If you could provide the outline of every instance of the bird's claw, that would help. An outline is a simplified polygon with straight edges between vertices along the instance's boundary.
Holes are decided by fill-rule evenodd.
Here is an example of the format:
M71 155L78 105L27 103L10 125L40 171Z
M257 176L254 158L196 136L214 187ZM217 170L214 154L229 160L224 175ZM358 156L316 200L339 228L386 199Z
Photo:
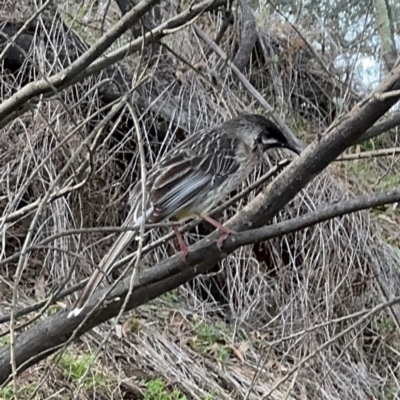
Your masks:
M221 249L223 244L228 237L233 234L236 234L236 231L230 229L226 227L224 227L224 230L221 230L222 232L221 236L218 238L217 243L218 248Z

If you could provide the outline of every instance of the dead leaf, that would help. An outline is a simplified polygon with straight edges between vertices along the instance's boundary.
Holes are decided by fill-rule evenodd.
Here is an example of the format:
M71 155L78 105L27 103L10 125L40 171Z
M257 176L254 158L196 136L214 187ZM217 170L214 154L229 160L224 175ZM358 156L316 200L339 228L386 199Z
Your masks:
M237 347L233 344L229 346L235 355L241 362L243 365L245 361L244 358L245 351L246 352L249 348L249 347L248 343L243 341L242 343L241 341Z
M45 283L45 279L43 275L39 276L35 283L34 287L35 291L35 295L38 300L43 300L46 296Z
M128 337L128 333L129 333L131 329L130 325L130 321L128 318L123 324L121 329L121 333L122 337L126 339Z
M182 313L178 311L173 314L170 321L170 326L179 328L179 330L188 330L192 327L191 326L187 319Z

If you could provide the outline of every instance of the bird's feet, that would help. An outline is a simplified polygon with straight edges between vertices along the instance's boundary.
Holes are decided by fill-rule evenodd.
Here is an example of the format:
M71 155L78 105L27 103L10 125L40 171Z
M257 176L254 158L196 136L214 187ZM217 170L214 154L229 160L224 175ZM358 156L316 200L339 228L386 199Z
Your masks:
M223 226L222 224L222 228L224 229L219 228L217 229L221 231L221 235L218 239L217 241L217 245L220 249L221 248L224 242L231 234L235 234L236 233L235 231Z
M205 221L209 223L221 232L221 236L218 238L217 243L218 247L221 248L224 242L231 234L235 234L236 232L225 226L212 218L208 216L201 216L201 218Z
M182 262L185 263L186 261L186 257L189 252L189 249L184 240L181 233L180 232L178 227L176 226L174 226L172 227L177 237L178 243L180 250L179 255Z
M185 263L186 263L186 257L189 252L189 250L187 246L185 244L185 248L181 248L180 253L179 251L179 256L182 262Z

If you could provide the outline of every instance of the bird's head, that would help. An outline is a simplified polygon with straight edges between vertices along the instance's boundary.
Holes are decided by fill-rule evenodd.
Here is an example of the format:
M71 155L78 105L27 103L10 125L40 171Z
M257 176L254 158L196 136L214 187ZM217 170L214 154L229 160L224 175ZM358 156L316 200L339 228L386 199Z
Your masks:
M232 127L236 136L242 140L255 152L264 152L270 149L277 148L286 148L298 154L302 153L300 147L290 143L280 129L271 121L260 115L254 114L243 114L232 120Z

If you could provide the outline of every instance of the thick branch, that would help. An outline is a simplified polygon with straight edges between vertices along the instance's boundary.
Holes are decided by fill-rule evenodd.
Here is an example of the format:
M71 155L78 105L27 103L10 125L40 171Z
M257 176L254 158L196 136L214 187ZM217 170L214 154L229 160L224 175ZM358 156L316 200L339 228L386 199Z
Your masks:
M255 19L249 0L241 0L242 18L241 42L238 50L234 58L233 62L236 67L241 71L243 71L249 61L254 46L257 38L256 29L256 24Z
M375 12L377 26L379 33L381 41L381 46L382 56L384 60L386 68L389 72L395 64L397 58L397 54L396 45L394 37L394 27L391 13L390 6L387 0L374 0Z
M127 310L137 307L175 288L200 274L205 272L220 259L242 246L266 240L298 231L324 221L353 212L381 205L400 201L400 189L386 191L366 197L360 197L328 206L316 211L291 220L281 222L277 224L239 233L227 239L221 252L216 243L214 234L193 246L187 258L187 265L183 264L178 257L173 257L139 274L138 278L128 302ZM22 334L17 338L15 350L16 362L20 372L50 355L66 342L73 334L85 317L81 315L75 319L67 318L64 311L49 318ZM120 309L128 292L131 278L129 277L120 282L111 294L107 305L99 307L89 318L77 333L76 338L103 322L118 315ZM10 355L9 346L4 346L0 351L0 384L4 383L11 373ZM96 293L89 306L94 306L108 293L108 287Z
M381 135L389 130L394 128L400 125L400 113L395 113L386 119L378 123L369 129L358 139L356 143L362 143L366 141L374 138Z
M275 216L299 191L344 150L351 145L379 118L397 101L395 97L380 101L373 95L356 105L352 111L304 151L303 155L296 160L281 174L239 214L232 218L230 225L238 231L244 230L248 227L256 227L263 226ZM174 257L143 273L138 278L138 282L128 302L128 309L136 307L176 287L198 275L205 272L224 256L239 246L237 236L227 241L222 254L215 243L214 233L193 247L193 252L187 256L188 265L181 264L179 257ZM82 320L83 314L76 319L66 319L63 312L52 317L20 335L17 339L15 348L16 362L21 371L52 353L69 339ZM80 335L97 325L117 315L124 299L125 288L120 284L113 294L115 300L94 313L76 334ZM397 66L386 78L377 89L378 94L400 88L400 66ZM0 353L0 382L4 382L10 374L10 353L7 345ZM101 291L92 301L97 301L105 292Z
M237 215L231 219L229 226L239 231L265 225L308 183L347 148L356 142L366 130L370 127L398 101L399 96L394 96L381 101L373 94L358 104L345 116L314 142L260 194ZM128 302L128 309L136 307L176 287L198 275L205 272L224 256L239 246L237 240L239 235L228 240L222 254L215 243L216 234L213 234L193 246L193 252L189 254L185 265L181 263L179 257L174 257L139 275L138 282ZM21 371L52 353L70 338L84 316L73 319L65 319L65 312L51 317L17 337L15 350L16 362ZM113 294L113 301L95 312L76 334L80 335L97 325L117 315L124 300L124 289L120 284ZM400 66L396 66L382 82L374 94L381 94L400 89ZM10 354L8 345L0 351L0 382L4 382L10 374ZM106 292L102 291L92 300L95 301Z
M366 130L370 127L396 103L400 96L395 96L382 100L377 100L376 95L400 89L400 66L396 66L384 79L375 92L357 104L348 114L344 116L333 125L322 135L318 138L303 152L302 156L297 159L248 205L244 208L244 212L232 219L231 226L237 230L242 230L248 227L260 226L267 223L309 182L343 152L347 148L355 143ZM208 45L212 45L199 28L194 27L198 35L208 41Z

